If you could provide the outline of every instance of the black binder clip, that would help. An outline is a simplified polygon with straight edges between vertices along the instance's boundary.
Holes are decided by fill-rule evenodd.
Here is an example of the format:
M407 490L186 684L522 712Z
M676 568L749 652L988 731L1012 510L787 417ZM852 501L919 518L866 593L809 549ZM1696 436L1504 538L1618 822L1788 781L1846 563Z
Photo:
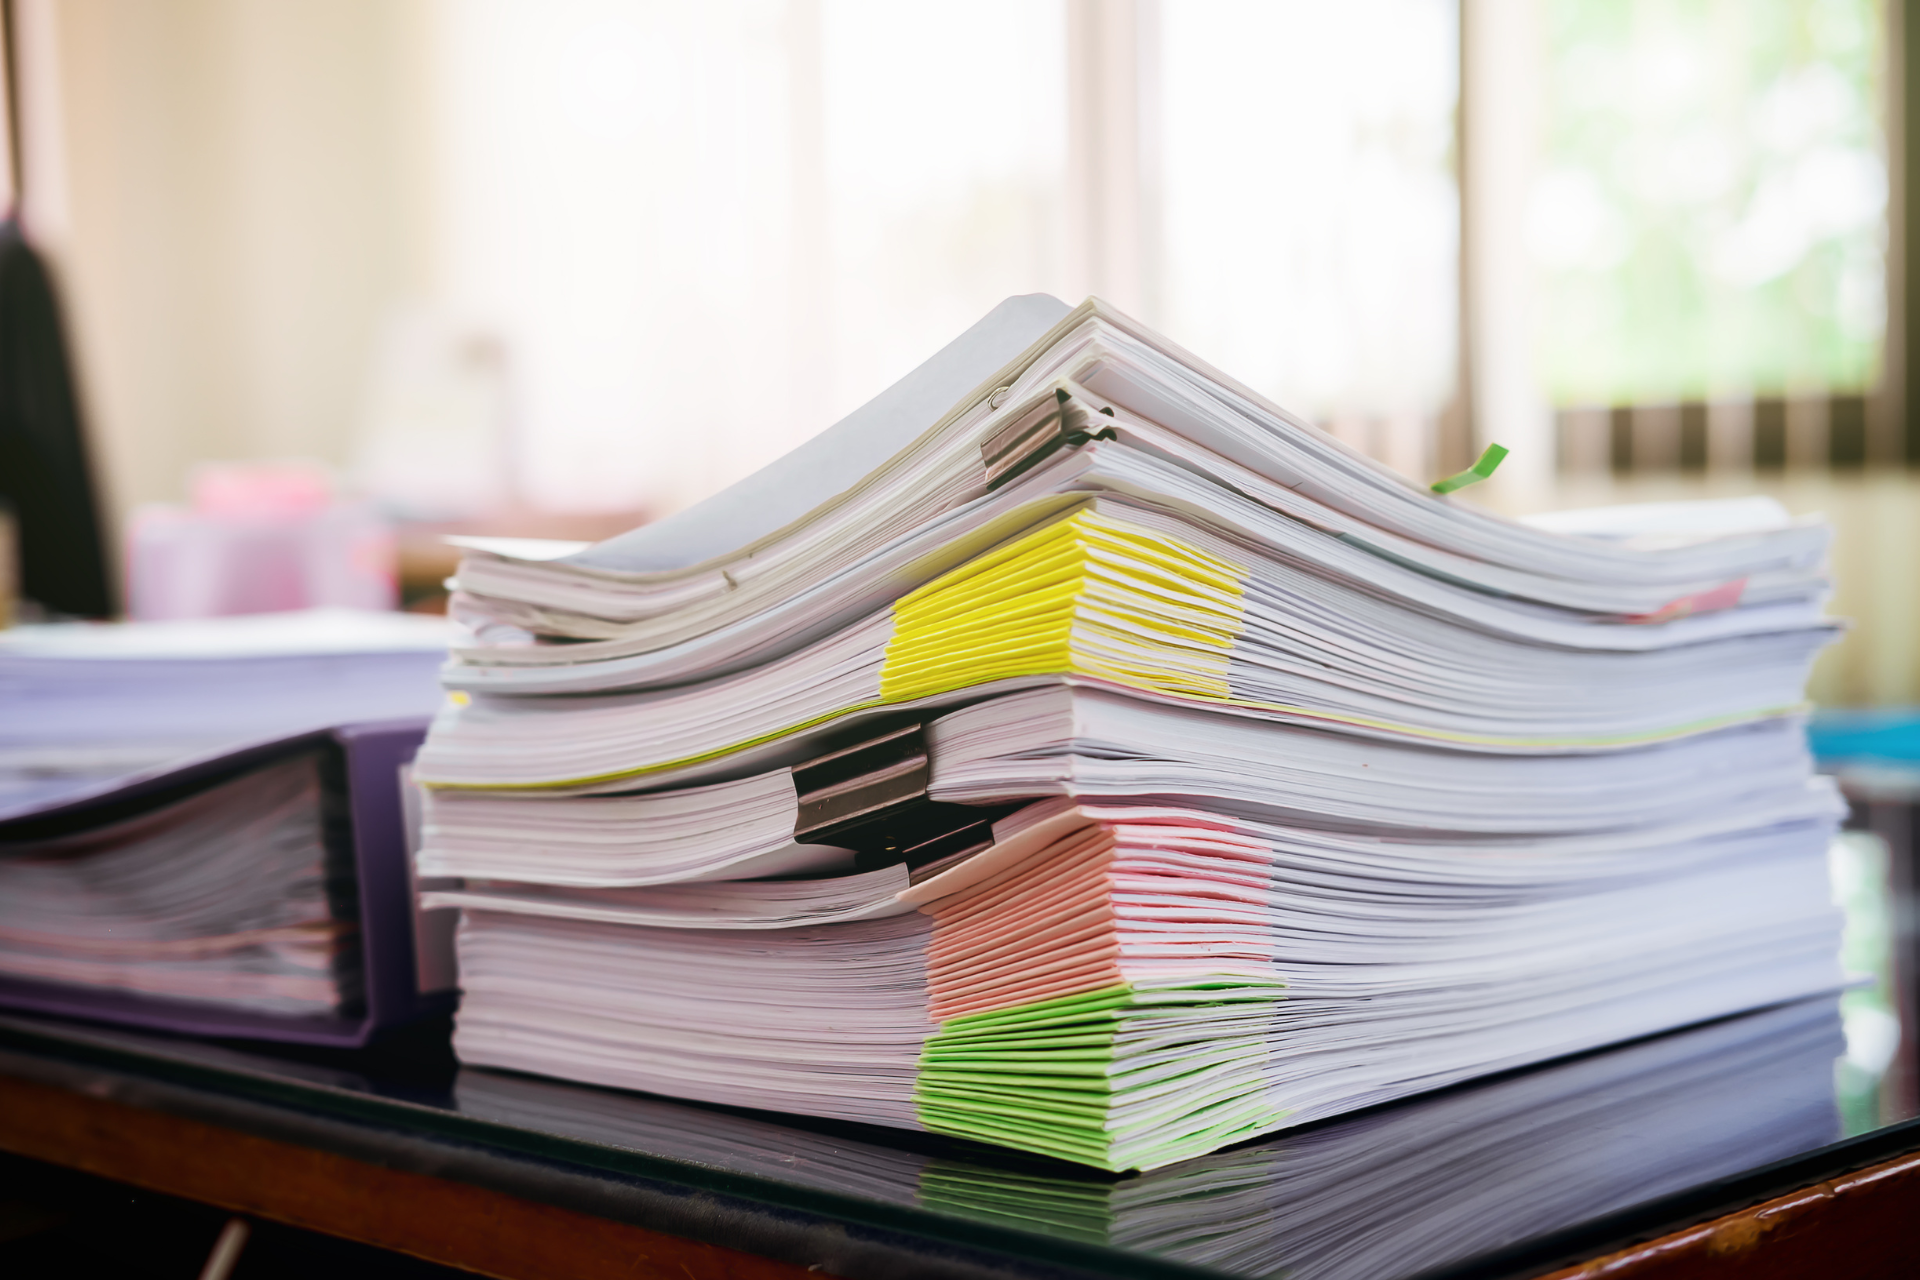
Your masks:
M835 846L855 850L856 864L862 871L903 862L914 868L984 849L993 843L992 822L1019 806L975 806L933 801L928 795L931 762L922 724L914 722L792 767L799 805L794 834L795 843Z
M994 489L1039 464L1063 447L1077 447L1094 440L1117 440L1117 433L1112 426L1093 428L1090 410L1065 387L1055 387L1052 403L1042 400L985 441L981 448L989 490ZM1101 408L1098 412L1113 417L1112 408Z

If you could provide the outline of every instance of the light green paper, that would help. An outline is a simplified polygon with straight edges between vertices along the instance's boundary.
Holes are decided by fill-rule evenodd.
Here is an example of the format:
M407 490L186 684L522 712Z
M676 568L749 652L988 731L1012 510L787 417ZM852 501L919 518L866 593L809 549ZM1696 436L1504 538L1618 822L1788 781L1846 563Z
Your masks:
M1430 486L1432 493L1444 495L1489 478L1510 451L1495 442L1488 445L1478 460L1470 468L1435 482Z

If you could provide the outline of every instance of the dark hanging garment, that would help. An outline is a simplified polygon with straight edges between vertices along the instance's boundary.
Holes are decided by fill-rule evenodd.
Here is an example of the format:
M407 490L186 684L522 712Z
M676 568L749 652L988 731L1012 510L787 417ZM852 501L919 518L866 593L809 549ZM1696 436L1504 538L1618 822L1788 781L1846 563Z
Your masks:
M114 614L115 602L107 568L96 493L85 444L57 300L45 265L23 238L17 220L0 221L0 500L11 506L16 524L21 596L60 614L97 617Z

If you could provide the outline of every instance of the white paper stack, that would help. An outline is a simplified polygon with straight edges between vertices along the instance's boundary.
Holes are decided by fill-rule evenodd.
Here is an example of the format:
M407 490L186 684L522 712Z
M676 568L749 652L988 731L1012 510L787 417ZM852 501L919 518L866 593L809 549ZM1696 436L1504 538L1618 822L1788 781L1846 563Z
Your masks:
M65 623L0 630L0 820L122 785L130 779L210 753L332 725L431 715L444 699L433 676L448 650L446 620L427 616L330 608L202 619L113 624Z
M457 609L471 630L445 674L454 695L417 763L430 792L421 873L461 880L431 902L464 909L459 1052L468 1060L708 1100L942 1130L1114 1169L1155 1167L1281 1127L1544 1058L1833 988L1841 979L1822 856L1839 803L1811 773L1798 717L1807 665L1835 628L1823 615L1826 531L1762 501L1617 510L1518 524L1409 484L1106 307L1013 298L893 389L782 461L685 514L587 549L472 543L458 573Z

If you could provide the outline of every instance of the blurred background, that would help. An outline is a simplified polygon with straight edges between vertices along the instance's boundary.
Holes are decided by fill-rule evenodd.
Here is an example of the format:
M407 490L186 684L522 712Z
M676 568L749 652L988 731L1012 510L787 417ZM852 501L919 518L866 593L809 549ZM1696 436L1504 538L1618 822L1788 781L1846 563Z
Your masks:
M1098 294L1417 480L1454 470L1491 439L1514 453L1476 499L1508 510L1759 491L1837 523L1838 611L1858 624L1816 672L1816 696L1833 707L1920 702L1920 434L1907 393L1907 57L1901 6L1861 0L973 0L966 5L802 0L10 0L13 204L58 289L113 546L164 559L198 519L278 503L358 505L328 534L376 566L397 553L402 598L431 608L451 529L591 539L681 508L753 470L861 403L1011 293Z
M763 465L876 394L1012 293L1097 294L1420 483L1459 469L1495 440L1513 451L1496 477L1464 498L1508 511L1763 492L1835 524L1836 611L1855 625L1815 670L1815 750L1844 780L1854 813L1833 857L1851 968L1883 979L1848 996L1850 1133L1920 1098L1913 1008L1920 788L1920 433L1913 281L1920 23L1880 0L302 0L0 0L7 46L0 283L0 367L0 605L21 531L23 616L199 617L332 605L443 608L449 532L595 540L688 506ZM22 478L18 439L74 435L87 440L58 492Z

